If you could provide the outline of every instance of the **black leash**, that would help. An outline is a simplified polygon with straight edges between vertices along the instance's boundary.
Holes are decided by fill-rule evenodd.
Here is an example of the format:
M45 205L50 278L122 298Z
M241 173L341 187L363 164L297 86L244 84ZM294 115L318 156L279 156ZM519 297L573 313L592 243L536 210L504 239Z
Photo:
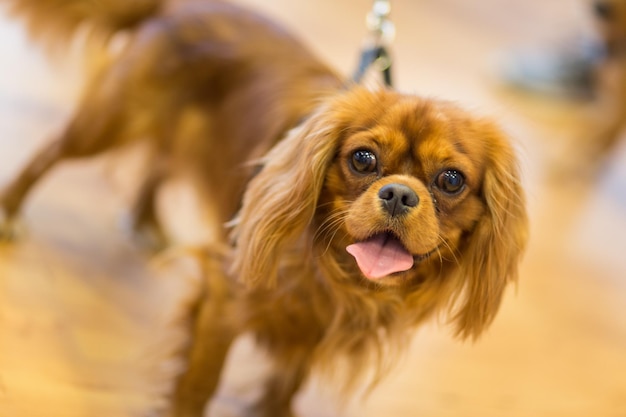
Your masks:
M365 45L362 50L358 66L353 78L355 82L359 83L371 67L375 66L378 71L382 74L384 82L388 86L392 86L392 60L387 48L395 34L395 28L393 24L389 19L389 15L391 10L390 0L375 0L372 9L368 14L366 19L366 23L369 33Z

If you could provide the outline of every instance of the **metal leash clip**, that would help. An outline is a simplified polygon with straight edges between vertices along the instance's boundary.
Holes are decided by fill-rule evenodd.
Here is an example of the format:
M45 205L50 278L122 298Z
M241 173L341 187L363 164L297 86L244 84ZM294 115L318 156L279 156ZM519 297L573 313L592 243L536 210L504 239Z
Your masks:
M392 41L395 35L395 27L389 18L391 10L391 5L389 0L374 0L372 10L366 15L366 25L369 32L365 45L361 53L360 60L357 70L353 78L355 82L360 82L371 67L375 66L378 71L383 75L383 79L386 85L391 86L392 82L391 70L392 60L388 52L387 47Z

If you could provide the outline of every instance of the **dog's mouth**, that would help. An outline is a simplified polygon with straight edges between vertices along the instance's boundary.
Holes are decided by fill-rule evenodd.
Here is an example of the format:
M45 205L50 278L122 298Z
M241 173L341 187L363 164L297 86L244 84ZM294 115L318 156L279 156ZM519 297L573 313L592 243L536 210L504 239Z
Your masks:
M406 271L412 268L417 257L418 262L428 256L419 255L416 257L409 252L402 243L394 234L385 232L377 234L363 241L349 245L346 249L355 259L363 275L369 279L378 279L390 275L394 273Z

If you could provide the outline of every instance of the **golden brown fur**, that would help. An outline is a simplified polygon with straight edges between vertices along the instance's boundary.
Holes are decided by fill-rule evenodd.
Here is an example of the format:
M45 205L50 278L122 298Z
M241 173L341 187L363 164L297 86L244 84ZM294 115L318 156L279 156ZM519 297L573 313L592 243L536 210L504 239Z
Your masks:
M291 416L291 398L313 370L331 371L342 358L354 367L351 383L358 383L358 372L374 364L381 374L396 357L414 328L437 313L448 313L460 337L478 337L494 319L507 284L517 279L517 268L526 240L526 212L516 158L507 138L492 122L475 117L449 102L420 98L382 89L375 91L345 84L289 35L268 21L228 4L188 2L169 9L156 2L153 10L165 10L138 23L127 46L114 63L97 73L73 119L59 139L8 188L1 201L8 216L14 215L28 187L52 164L63 158L94 154L145 135L166 167L146 183L146 195L151 196L164 175L182 165L196 173L201 191L209 197L217 226L234 216L232 236L221 235L197 258L203 266L207 285L194 313L193 342L188 353L189 366L174 392L171 416L198 416L217 385L223 361L233 339L243 332L252 332L276 362L273 373L264 384L264 394L246 415L270 417ZM368 256L350 255L345 249L380 238L399 256L413 264L375 277ZM44 24L44 5L73 4L79 0L22 0L36 27ZM138 210L137 224L157 222L155 216ZM137 206L151 206L145 194ZM250 164L260 157L256 169Z

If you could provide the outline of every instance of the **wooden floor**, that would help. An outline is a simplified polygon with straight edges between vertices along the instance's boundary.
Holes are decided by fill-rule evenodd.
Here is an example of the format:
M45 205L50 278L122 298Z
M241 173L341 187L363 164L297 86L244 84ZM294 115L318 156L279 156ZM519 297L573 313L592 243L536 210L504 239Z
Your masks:
M367 398L357 397L341 410L331 388L313 382L298 400L298 409L304 417L354 416L485 417L626 417L626 139L614 152L599 176L585 181L571 177L552 178L552 169L569 158L562 145L572 144L581 130L581 105L542 100L501 87L496 68L502 53L516 46L564 36L579 28L575 1L480 0L397 1L392 3L397 35L393 47L397 85L403 91L450 98L486 114L494 114L517 141L522 152L532 220L532 238L519 285L509 293L491 331L475 344L453 341L448 328L434 323L420 330L402 365ZM44 180L29 200L24 215L25 236L16 244L0 246L0 417L111 417L144 416L159 407L180 364L171 358L171 351L185 339L175 319L194 286L193 275L171 273L156 265L129 240L119 225L132 194L132 174L107 158L63 164ZM72 57L53 63L26 39L21 25L2 14L0 18L0 185L8 181L42 142L61 126L72 110L81 82L80 70ZM347 73L352 71L364 32L363 21L371 1L244 0L276 17L298 32L322 56ZM244 339L231 359L227 386L220 397L221 409L235 410L254 383L251 370L257 356ZM169 210L187 210L186 193L171 189Z

